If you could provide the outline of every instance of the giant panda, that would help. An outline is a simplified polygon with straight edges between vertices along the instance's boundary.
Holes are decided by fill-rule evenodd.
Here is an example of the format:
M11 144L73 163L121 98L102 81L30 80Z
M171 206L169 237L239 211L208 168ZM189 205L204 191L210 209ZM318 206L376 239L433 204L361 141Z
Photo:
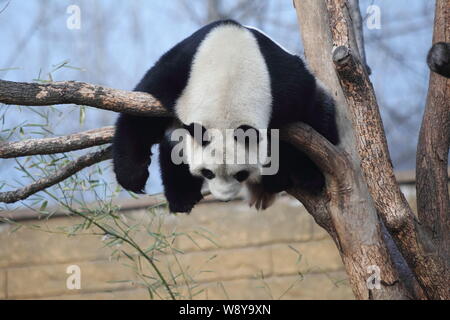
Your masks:
M278 141L278 169L275 174L260 174L267 163L260 162L224 163L215 164L210 161L211 155L227 158L238 150L249 153L259 150L270 150L271 140L269 134L262 133L264 129L277 130L290 123L301 121L308 124L335 145L339 140L336 126L334 102L331 96L309 71L299 56L291 54L259 30L242 25L232 20L223 20L206 25L176 45L162 56L146 74L136 87L134 91L146 92L156 97L174 117L145 117L121 113L117 119L113 145L113 163L117 181L123 188L138 193L143 193L149 175L148 170L152 155L150 147L159 143L159 161L164 192L171 212L189 212L202 198L202 188L207 189L219 200L228 201L245 189L249 203L259 209L265 209L273 203L276 194L297 185L313 193L321 192L324 185L324 177L312 161L304 154L286 142ZM185 161L176 164L173 160L174 149L177 145L171 135L176 129L185 131L184 141L186 148L180 154ZM249 129L257 133L256 148L235 139L238 132L246 134ZM222 133L226 142L207 134L214 129ZM196 161L188 154L201 155L200 161ZM196 134L199 130L200 140Z

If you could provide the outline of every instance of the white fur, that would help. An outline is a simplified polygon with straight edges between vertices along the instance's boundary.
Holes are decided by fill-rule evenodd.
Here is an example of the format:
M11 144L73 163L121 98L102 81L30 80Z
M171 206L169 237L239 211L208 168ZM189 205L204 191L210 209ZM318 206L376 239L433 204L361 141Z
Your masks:
M269 38L269 39L277 45L286 52L292 55L297 55L290 51L279 43L273 39L263 31L257 28L257 27L245 25L246 28L255 30Z
M271 114L272 99L269 73L263 56L259 48L257 41L251 32L245 28L234 25L221 25L212 30L201 43L194 59L187 85L176 103L175 109L178 117L183 123L188 124L194 122L202 124L206 129L218 129L225 138L225 142L213 137L211 142L205 149L189 136L186 140L188 152L187 159L192 174L200 176L202 169L210 169L215 175L215 179L206 180L210 191L217 198L223 200L229 200L235 197L246 183L240 183L232 176L243 169L249 171L250 175L246 182L256 182L260 180L261 163L236 163L229 160L236 154L236 145L231 131L225 129L234 129L244 124L260 129L268 128ZM240 152L246 152L243 145L237 144ZM251 147L247 154L254 154L255 150ZM266 147L267 142L265 138L261 146ZM217 163L216 159L223 159L222 163ZM200 156L201 161L193 158ZM212 149L216 153L212 157Z
M244 145L240 143L235 143L232 130L221 129L223 130L211 130L207 132L208 138L212 142L204 148L199 144L188 133L186 141L186 159L192 174L197 176L201 176L201 170L206 169L210 170L215 174L215 178L210 180L206 180L210 192L217 198L221 200L228 200L232 199L238 195L245 183L238 182L233 176L241 170L247 170L250 174L246 182L251 182L255 183L259 182L261 173L261 166L265 159L258 157L259 148L266 148L267 144L267 139L263 138L258 145L251 144L249 149L246 149ZM263 149L263 154L268 149Z
M186 124L198 122L207 128L215 128L219 129L232 128L245 124L260 128L267 128L270 120L272 99L271 94L270 79L268 70L255 38L249 30L235 25L221 25L212 30L201 43L195 56L187 85L176 103L175 110L180 120Z

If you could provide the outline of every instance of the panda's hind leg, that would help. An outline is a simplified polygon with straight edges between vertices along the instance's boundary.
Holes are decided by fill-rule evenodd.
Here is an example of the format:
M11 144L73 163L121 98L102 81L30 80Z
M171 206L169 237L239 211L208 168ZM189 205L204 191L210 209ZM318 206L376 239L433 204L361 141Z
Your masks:
M302 152L292 145L284 141L280 141L279 156L279 171L274 175L266 175L262 176L262 181L265 192L278 193L294 187L299 187L314 194L320 193L322 191L325 184L325 180L323 175L316 165Z
M250 207L254 206L258 210L264 210L271 206L276 200L277 193L271 192L264 189L264 185L260 182L256 183L246 183L248 193L247 194L248 202Z

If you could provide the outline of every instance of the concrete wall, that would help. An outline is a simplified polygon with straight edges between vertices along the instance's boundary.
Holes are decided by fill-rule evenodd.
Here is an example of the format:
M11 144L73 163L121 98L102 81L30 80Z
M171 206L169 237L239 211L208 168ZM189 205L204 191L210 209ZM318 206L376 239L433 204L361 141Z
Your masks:
M165 212L158 217L164 217L162 228L169 233L173 231L189 234L192 238L182 235L175 238L173 245L179 252L176 256L186 273L193 278L190 285L192 292L201 292L193 298L204 299L353 299L338 252L328 235L317 225L296 200L286 196L282 198L268 210L259 213L240 201L226 203L208 202L201 204L189 215L169 215ZM112 250L105 247L105 239L100 236L84 235L68 236L57 231L63 226L72 226L82 222L78 217L60 216L47 220L29 220L20 222L25 226L16 231L14 225L0 224L0 299L148 299L149 295L127 259L110 259ZM122 211L125 219L142 222L144 226L150 223L153 216L144 208L149 204L144 202ZM68 265L78 265L81 270L81 289L67 290L66 281L69 276L66 272ZM174 257L160 256L157 262L164 274L168 276L167 266L174 268ZM138 232L135 236L141 245L148 246L155 240L145 232ZM191 296L180 277L180 291L185 299ZM148 267L144 267L146 275L155 275ZM165 296L166 292L161 288L158 292ZM127 249L123 245L114 249ZM41 230L52 230L51 234Z

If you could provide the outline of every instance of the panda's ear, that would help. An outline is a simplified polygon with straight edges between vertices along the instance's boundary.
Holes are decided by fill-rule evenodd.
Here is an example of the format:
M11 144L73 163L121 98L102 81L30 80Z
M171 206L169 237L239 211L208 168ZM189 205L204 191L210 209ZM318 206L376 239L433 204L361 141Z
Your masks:
M194 122L188 125L184 124L183 123L183 128L189 132L189 133L194 139L198 143L202 146L204 147L208 145L211 141L207 139L206 134L207 129L200 124Z
M249 146L250 141L255 141L258 145L262 139L262 137L258 129L255 128L249 125L242 125L235 129L234 134L234 139L238 142L245 143L246 147L250 147Z

